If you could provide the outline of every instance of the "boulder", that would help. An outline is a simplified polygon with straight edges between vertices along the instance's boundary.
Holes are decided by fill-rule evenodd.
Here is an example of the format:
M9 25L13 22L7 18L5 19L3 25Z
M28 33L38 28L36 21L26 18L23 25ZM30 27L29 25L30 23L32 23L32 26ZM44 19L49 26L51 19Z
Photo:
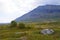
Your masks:
M40 31L42 32L41 33L45 35L48 34L53 34L54 32L54 30L52 29L44 29Z

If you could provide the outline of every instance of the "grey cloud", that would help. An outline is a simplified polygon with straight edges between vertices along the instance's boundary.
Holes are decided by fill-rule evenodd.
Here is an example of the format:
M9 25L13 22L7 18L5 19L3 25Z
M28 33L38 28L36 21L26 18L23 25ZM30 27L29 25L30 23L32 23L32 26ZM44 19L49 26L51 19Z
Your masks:
M51 4L56 5L54 4L59 5L60 5L60 0L35 0L39 2L36 2L41 5L42 3L42 5L45 4Z

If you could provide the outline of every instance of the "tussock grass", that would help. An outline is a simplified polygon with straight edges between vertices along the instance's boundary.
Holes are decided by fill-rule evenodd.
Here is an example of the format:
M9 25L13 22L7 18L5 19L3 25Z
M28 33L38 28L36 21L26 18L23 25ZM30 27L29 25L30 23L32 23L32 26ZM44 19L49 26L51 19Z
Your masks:
M27 39L25 40L60 40L60 23L59 22L56 22L52 23L44 23L36 24L38 23L32 24L25 24L26 28L22 29L20 29L16 27L10 28L10 27L6 25L2 26L0 26L0 40L20 40L21 37L26 37ZM44 28L49 28L54 30L56 32L54 34L50 35L44 35L39 32L43 29L46 29ZM17 34L16 35L16 33L17 33Z

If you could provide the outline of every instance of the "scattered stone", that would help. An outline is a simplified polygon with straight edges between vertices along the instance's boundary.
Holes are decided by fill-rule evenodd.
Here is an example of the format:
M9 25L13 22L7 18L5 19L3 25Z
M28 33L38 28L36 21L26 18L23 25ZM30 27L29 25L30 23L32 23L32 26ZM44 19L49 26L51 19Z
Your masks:
M20 40L27 40L27 37L25 36L23 37L21 37Z
M15 34L21 34L25 32L23 32L15 32Z
M48 34L53 34L54 32L54 30L50 29L43 29L42 31L41 29L41 33L45 35Z

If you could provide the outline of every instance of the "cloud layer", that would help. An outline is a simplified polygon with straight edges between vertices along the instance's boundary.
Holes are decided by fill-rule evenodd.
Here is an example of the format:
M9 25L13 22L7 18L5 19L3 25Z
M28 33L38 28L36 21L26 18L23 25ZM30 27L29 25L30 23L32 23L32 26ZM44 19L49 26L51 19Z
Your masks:
M21 16L26 13L30 11L40 5L51 4L56 4L60 5L60 1L58 0L0 0L0 23L4 23L9 22L20 16Z

